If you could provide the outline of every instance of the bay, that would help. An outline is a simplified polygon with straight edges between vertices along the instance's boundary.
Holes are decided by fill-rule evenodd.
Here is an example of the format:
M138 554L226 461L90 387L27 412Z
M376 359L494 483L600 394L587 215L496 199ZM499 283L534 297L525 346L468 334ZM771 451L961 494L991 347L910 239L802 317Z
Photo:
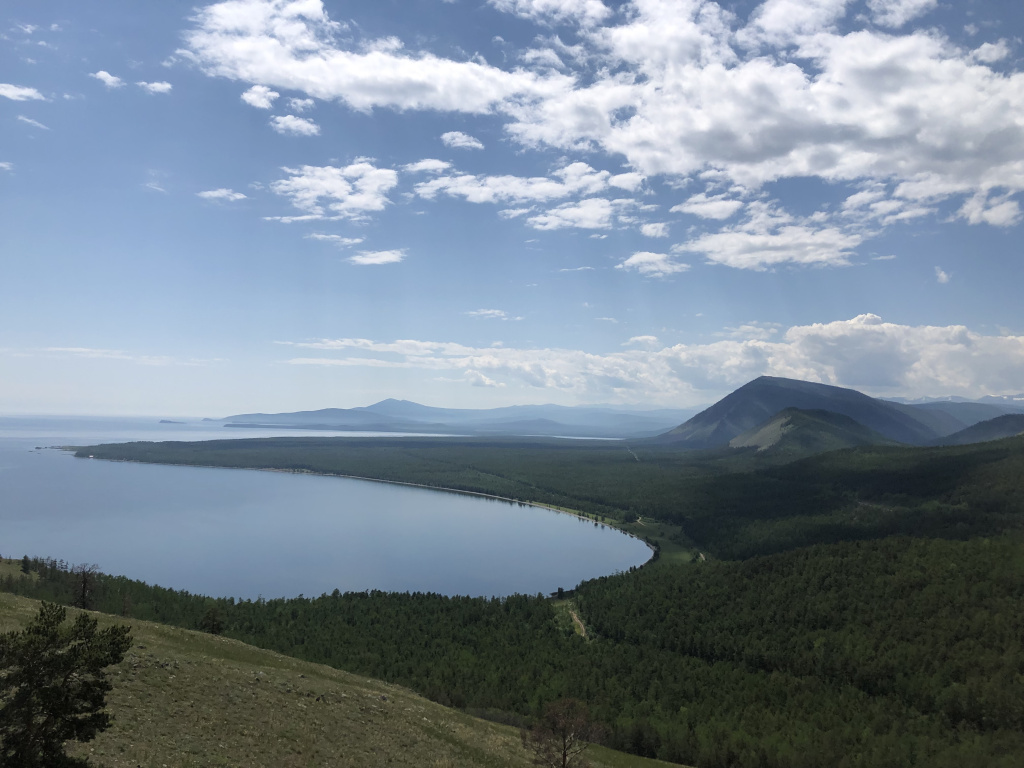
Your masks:
M40 556L98 565L101 570L193 593L254 599L376 589L490 596L543 593L642 564L651 554L645 544L618 531L559 512L506 501L370 481L262 471L152 465L80 459L49 446L137 440L195 440L289 435L283 430L229 430L205 423L157 424L156 420L122 419L0 418L0 554L6 557Z

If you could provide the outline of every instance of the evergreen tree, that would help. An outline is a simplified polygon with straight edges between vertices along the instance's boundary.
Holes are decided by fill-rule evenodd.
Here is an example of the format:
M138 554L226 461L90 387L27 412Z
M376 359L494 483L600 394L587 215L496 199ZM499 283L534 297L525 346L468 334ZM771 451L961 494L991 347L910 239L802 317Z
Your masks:
M62 627L66 617L66 608L44 602L39 614L25 630L0 635L0 764L28 768L63 768L88 765L87 761L65 755L65 741L90 741L111 724L111 717L104 711L106 694L112 687L104 671L106 667L120 662L131 644L130 627L124 625L98 630L96 619L81 613L70 627Z

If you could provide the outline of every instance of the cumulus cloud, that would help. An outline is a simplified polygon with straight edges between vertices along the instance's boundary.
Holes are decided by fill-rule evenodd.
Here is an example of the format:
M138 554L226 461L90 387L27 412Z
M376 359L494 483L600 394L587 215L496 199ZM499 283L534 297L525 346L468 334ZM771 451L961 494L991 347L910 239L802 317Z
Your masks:
M288 98L288 105L291 110L295 112L304 112L314 107L315 103L314 99L304 98Z
M1017 222L1024 180L1024 132L1018 121L1024 110L1024 73L989 67L1008 58L1009 46L1004 40L967 50L936 29L901 30L936 5L935 0L870 0L867 14L856 14L850 0L765 0L745 22L719 3L690 0L633 0L614 6L593 0L492 0L498 9L543 23L579 22L570 46L555 36L536 39L531 68L491 66L480 58L458 61L412 49L395 38L367 39L330 17L320 0L230 0L199 10L180 53L206 73L266 89L286 89L365 111L380 108L486 114L503 123L508 136L524 147L620 158L629 171L603 180L601 189L546 193L557 177L542 183L518 177L472 176L438 169L438 177L415 187L422 198L445 194L471 201L506 203L508 210L575 197L593 198L614 185L636 193L645 178L661 177L682 189L687 182L712 180L715 185L672 209L714 222L727 222L767 185L779 180L812 178L861 189L880 184L884 193L869 204L847 206L845 223L795 222L786 231L748 232L738 225L724 226L700 244L711 259L764 265L782 263L845 264L858 243L883 227L933 214L943 202L966 220L995 225ZM609 218L582 217L582 202L539 214L534 223L546 228L571 225L569 218L609 226Z
M358 265L380 265L398 263L404 260L406 253L406 249L392 249L394 250L370 251L363 251L347 259L350 263Z
M195 194L203 199L230 202L239 201L248 197L244 194L227 188L220 188L218 189L202 191Z
M139 81L136 84L150 94L165 94L170 92L173 87L171 83L165 81L151 82Z
M791 327L765 337L764 326L757 325L746 338L742 333L705 344L663 346L642 337L628 349L606 354L554 348L474 347L452 342L409 340L382 342L365 339L332 339L288 345L316 352L320 356L291 358L288 362L297 365L404 368L438 372L475 370L496 382L516 386L557 390L574 394L582 401L603 402L609 398L619 401L692 405L709 402L760 375L783 376L860 389L876 396L924 396L957 395L968 397L1019 393L1024 374L1024 336L984 336L961 326L915 326L886 323L876 315L866 314L847 320Z
M432 173L440 173L450 168L451 164L441 160L428 158L403 166L403 170L409 173L419 173L423 172Z
M91 73L90 76L102 82L106 87L111 89L121 87L124 85L124 81L120 78L111 74L103 69L94 73Z
M513 13L521 17L534 20L560 23L570 21L587 25L595 24L605 20L611 15L611 10L600 0L488 0L491 5L504 12Z
M760 43L784 46L802 37L817 34L831 29L837 21L845 15L848 0L767 0L755 10L748 26L741 33L740 42L755 46Z
M668 223L646 223L641 225L640 230L643 235L649 237L668 237Z
M19 121L36 128L49 131L49 127L35 120L30 118L23 115L17 115L16 119Z
M320 0L228 0L201 9L194 18L194 28L185 33L186 48L179 52L208 74L229 79L304 92L308 97L340 101L359 111L388 106L399 109L428 109L481 114L490 112L506 99L549 93L571 80L562 76L541 76L525 71L508 72L478 61L453 61L427 53L406 53L401 42L393 38L365 41L354 51L338 40L344 25L330 19Z
M14 166L11 162L4 161L0 163L0 170L9 172L12 171Z
M940 267L936 266L935 271L937 282L941 284L945 284L949 282L951 278L951 275L942 270Z
M994 43L985 43L973 51L971 55L973 60L987 64L995 63L1004 59L1009 55L1010 49L1006 41L1002 39Z
M45 98L38 90L34 88L4 83L0 83L0 96L15 101L38 100L45 100Z
M574 203L566 203L542 213L528 217L527 222L530 227L540 230L553 230L567 228L606 229L612 226L615 209L614 201L610 201L604 198L587 198Z
M480 387L499 388L507 386L503 383L490 378L481 372L476 370L467 370L465 374L465 380L469 382L472 386Z
M463 198L471 203L503 203L546 202L582 194L593 194L608 190L613 176L607 171L597 171L584 162L575 162L556 170L548 177L525 177L509 175L488 176L484 175L458 174L444 175L416 185L415 190L420 197L431 199L440 194Z
M458 131L452 131L442 134L441 139L445 145L452 148L475 149L484 150L484 144L474 137L465 133Z
M240 99L247 104L256 108L263 109L270 109L274 101L281 95L264 85L255 85L250 88L241 94Z
M709 197L704 192L691 197L686 201L671 208L670 212L677 212L688 213L706 219L723 220L729 218L744 206L743 202L733 199L727 199L725 194Z
M783 264L830 266L843 266L848 264L853 251L862 241L862 235L820 221L820 217L796 218L768 203L760 201L748 205L748 218L737 225L702 235L690 241L672 247L675 252L701 253L711 262L736 268L760 271Z
M938 0L868 0L868 6L876 23L887 27L898 28L938 6Z
M275 193L289 198L294 207L304 212L297 217L277 217L282 221L326 219L362 219L370 212L382 211L389 202L388 194L397 184L397 174L394 170L375 167L370 161L360 160L346 167L322 166L303 166L297 169L283 168L290 177L272 183L269 188Z
M277 132L284 135L309 136L319 135L320 129L318 125L312 120L292 115L274 116L270 119L270 126Z
M637 252L616 266L616 269L637 271L641 274L654 277L666 277L672 274L684 272L691 268L688 264L676 261L669 254L649 252Z
M1004 227L1013 226L1021 221L1021 211L1018 202L1005 195L991 198L984 192L980 192L965 201L957 215L965 219L971 224L986 224Z

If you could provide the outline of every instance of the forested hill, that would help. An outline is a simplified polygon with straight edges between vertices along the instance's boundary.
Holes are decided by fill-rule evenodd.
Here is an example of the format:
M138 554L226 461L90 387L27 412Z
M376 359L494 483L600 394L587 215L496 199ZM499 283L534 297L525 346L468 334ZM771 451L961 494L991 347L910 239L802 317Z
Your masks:
M721 557L740 558L832 541L879 538L894 534L961 538L970 535L992 535L1024 525L1024 440L1023 436L974 445L936 448L872 446L828 453L780 465L786 456L760 456L756 451L694 452L630 443L458 439L284 438L177 443L135 443L95 446L79 450L78 456L161 463L277 469L356 476L472 491L578 509L608 520L626 521L650 517L676 525L696 545Z
M706 768L962 768L1015 768L1024 763L1024 447L1023 436L974 445L938 448L875 446L835 451L792 462L753 449L695 452L634 443L483 440L305 438L95 446L77 455L117 459L336 473L456 488L577 508L666 542L694 544L712 560L662 556L637 571L581 584L568 605L526 595L499 600L365 593L253 602L211 599L148 587L125 578L101 577L95 585L96 607L223 633L268 648L410 686L438 701L508 721L537 714L546 703L568 696L584 699L606 729L608 746ZM25 577L5 580L4 589L68 601L80 593L76 574L36 560ZM574 633L570 608L587 629L586 639Z

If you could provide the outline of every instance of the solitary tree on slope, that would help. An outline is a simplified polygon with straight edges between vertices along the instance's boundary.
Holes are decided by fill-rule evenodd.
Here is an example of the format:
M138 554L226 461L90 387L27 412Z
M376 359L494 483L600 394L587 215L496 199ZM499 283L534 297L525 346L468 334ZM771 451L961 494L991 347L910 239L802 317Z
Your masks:
M120 662L131 645L130 627L124 625L98 630L96 619L83 613L68 627L64 627L66 608L44 602L39 613L25 630L0 635L0 765L22 768L73 768L89 765L86 760L65 755L65 741L90 741L111 724L111 717L104 711L106 694L112 687L104 671L106 667Z

